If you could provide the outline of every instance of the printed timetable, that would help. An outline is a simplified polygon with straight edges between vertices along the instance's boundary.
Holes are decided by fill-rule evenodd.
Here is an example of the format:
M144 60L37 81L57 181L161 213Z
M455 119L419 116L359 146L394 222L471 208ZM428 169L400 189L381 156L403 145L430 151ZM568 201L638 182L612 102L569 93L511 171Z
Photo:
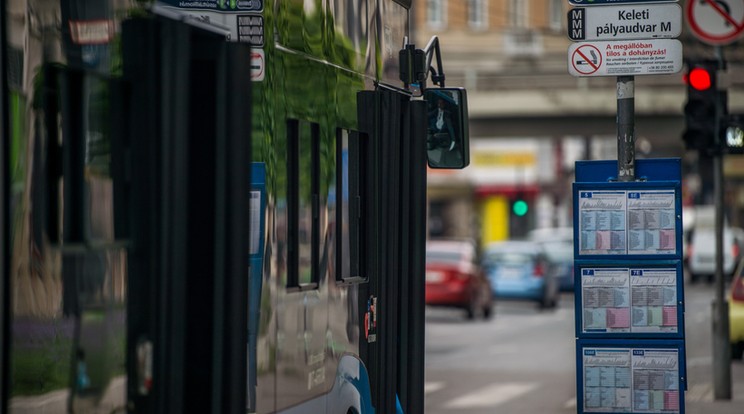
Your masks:
M580 269L581 275L581 333L679 333L680 323L677 278L678 269L674 268L588 268L584 267Z
M677 253L676 235L677 229L676 196L674 190L581 190L578 195L578 249L580 255L625 255L629 254L646 255L673 255Z
M673 348L583 347L581 351L582 408L584 413L605 413L616 412L639 413L680 413L681 399L680 348Z

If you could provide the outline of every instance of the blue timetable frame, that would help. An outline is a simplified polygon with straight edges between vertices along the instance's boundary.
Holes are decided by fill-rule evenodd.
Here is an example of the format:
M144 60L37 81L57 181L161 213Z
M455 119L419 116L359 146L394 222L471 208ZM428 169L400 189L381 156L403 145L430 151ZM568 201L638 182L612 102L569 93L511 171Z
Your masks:
M682 238L681 159L659 159L635 160L635 181L617 181L618 160L578 161L573 185L575 316L577 376L577 413L592 413L685 414L686 369L684 314L684 291Z
M248 342L249 364L247 368L248 379L247 384L247 411L254 411L256 400L257 368L255 361L257 361L257 343L260 315L260 299L262 290L265 243L265 222L267 201L266 180L266 170L265 163L253 162L251 166L251 173L250 204L248 214L251 222L250 227L251 240L248 254L249 266L249 281L248 322Z
M657 159L639 159L635 161L635 176L638 181L681 181L681 158L659 158ZM618 160L583 160L575 162L575 182L589 183L610 182L617 182L618 164Z
M574 256L576 260L620 260L662 260L682 258L682 217L681 184L679 180L634 182L577 182L573 184ZM655 229L647 228L646 223L652 221L650 217L653 217Z
M684 320L684 308L683 267L680 260L663 260L638 262L582 260L576 262L574 268L575 326L577 338L672 339L683 339L685 335Z
M578 340L576 348L577 374L577 409L579 414L588 413L685 414L684 393L687 387L686 377L685 345L683 340Z

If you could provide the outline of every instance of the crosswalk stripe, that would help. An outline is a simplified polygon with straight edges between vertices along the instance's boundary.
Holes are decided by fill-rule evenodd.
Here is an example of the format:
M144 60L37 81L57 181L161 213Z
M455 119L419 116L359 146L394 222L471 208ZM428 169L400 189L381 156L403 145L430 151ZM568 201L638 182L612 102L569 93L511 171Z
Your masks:
M689 389L686 394L686 400L691 402L708 401L713 401L713 390L711 384L694 384Z
M447 404L447 408L456 408L493 407L504 403L527 393L537 388L537 384L533 383L504 383L500 384L494 384L458 398Z
M577 403L577 402L576 398L571 398L564 404L564 408L567 409L571 409L576 407Z
M444 388L444 383L442 382L427 382L426 384L425 382L424 390L425 394L433 393L434 392L438 391L443 388Z

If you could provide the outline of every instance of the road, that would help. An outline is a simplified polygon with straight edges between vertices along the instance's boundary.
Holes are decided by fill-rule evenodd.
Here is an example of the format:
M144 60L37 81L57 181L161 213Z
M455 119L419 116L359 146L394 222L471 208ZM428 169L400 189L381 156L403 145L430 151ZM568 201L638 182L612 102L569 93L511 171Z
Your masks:
M465 321L463 312L446 309L427 309L426 324L426 414L453 413L563 414L576 412L574 301L571 293L563 295L557 309L552 311L540 311L534 304L518 302L498 302L493 320ZM687 414L705 412L705 403L712 400L711 336L710 307L714 293L711 285L697 284L685 286L686 311L685 316L689 386L686 395ZM736 361L731 368L734 381L744 382L744 364Z

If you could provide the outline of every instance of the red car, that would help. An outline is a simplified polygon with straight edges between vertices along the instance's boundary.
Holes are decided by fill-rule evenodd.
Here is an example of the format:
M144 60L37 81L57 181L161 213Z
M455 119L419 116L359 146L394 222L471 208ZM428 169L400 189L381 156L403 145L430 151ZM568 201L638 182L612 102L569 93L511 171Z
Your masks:
M427 305L432 306L452 307L465 309L467 319L473 319L479 311L486 320L492 316L493 298L490 286L479 264L477 247L474 242L466 240L428 240L426 254L426 278L425 301Z

